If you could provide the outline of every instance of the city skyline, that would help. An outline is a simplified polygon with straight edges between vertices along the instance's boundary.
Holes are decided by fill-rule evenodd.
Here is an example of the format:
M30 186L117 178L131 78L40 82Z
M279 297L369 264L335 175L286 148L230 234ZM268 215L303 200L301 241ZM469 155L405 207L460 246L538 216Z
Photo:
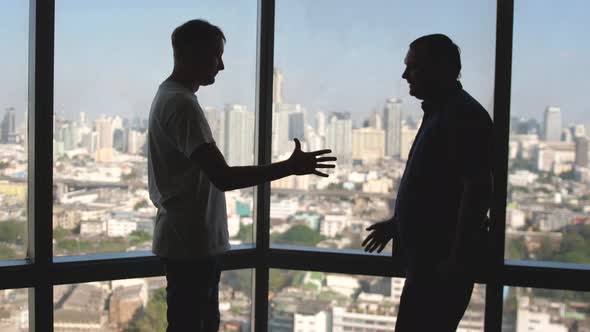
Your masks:
M387 98L402 98L405 114L419 114L419 102L408 96L406 84L400 77L407 45L416 36L437 30L448 33L461 46L464 64L462 79L466 88L491 112L493 81L495 25L495 2L474 4L464 1L456 1L454 6L427 5L422 15L429 17L441 13L449 13L449 22L438 19L429 20L432 26L409 26L409 20L417 14L421 4L392 4L377 2L369 8L360 7L338 8L331 18L324 14L334 2L319 3L305 2L292 3L278 1L274 60L285 76L284 102L301 104L312 112L319 110L350 112L355 123L360 123L362 115L381 108ZM130 2L125 5L107 1L91 5L59 0L56 4L56 74L55 113L62 111L73 115L82 110L95 117L102 113L109 115L124 114L131 116L147 114L155 90L171 69L169 34L173 27L198 14L222 26L228 37L225 57L227 70L220 73L217 84L203 89L197 93L203 105L222 108L225 103L245 104L253 111L254 100L256 7L251 1L230 2L221 2L199 7L188 1L179 1L177 7L164 8L156 2ZM539 113L548 106L559 106L563 109L564 122L586 122L587 107L583 97L589 82L580 74L589 66L588 47L578 44L575 35L565 28L573 23L582 32L585 20L576 20L580 12L566 6L518 1L515 5L515 26L512 112L514 116L541 118ZM21 1L10 1L0 16L9 26L5 36L9 46L4 53L4 60L0 67L5 75L0 79L2 108L16 107L18 117L22 118L26 104L28 9ZM536 21L544 18L543 28L556 37L549 42L538 32ZM461 7L466 22L454 23L449 12ZM357 13L372 23L353 19ZM118 72L117 80L109 79L110 72ZM141 32L128 27L129 23L137 24ZM466 29L470 21L476 23L476 29ZM317 57L310 57L306 49L313 49ZM395 13L387 20L383 20L384 13ZM135 61L139 50L145 57ZM344 98L352 92L356 98ZM546 71L540 76L539 65ZM545 56L532 56L538 51ZM183 11L178 11L178 7L188 7ZM101 23L109 19L108 27Z
M422 113L400 76L407 44L418 35L439 31L447 33L461 46L464 63L462 81L466 89L491 112L494 72L496 1L369 1L350 1L276 0L276 4L272 136L272 160L287 158L293 148L292 137L301 136L304 150L332 148L339 161L328 177L287 177L270 183L268 221L265 227L270 247L288 245L342 252L355 249L361 254L367 227L392 215L396 194ZM227 70L221 72L214 86L201 88L197 95L216 141L231 165L253 164L256 137L254 108L257 0L176 1L172 4L154 0L96 1L56 0L55 96L53 147L53 196L51 217L54 257L150 250L156 209L150 202L147 186L147 116L154 93L171 68L170 31L188 18L203 17L221 26L228 38L225 60ZM588 30L584 2L571 0L566 7L550 1L515 1L514 49L508 163L506 206L504 258L512 260L590 265L590 119L584 98L589 81L583 76L590 62L589 49L575 33ZM334 332L367 325L392 331L403 279L279 269L271 265L268 271L268 326L283 326L287 331ZM0 35L6 46L0 68L0 198L0 259L21 259L28 256L28 155L25 132L28 9L25 0L6 0L0 4L0 17L6 24ZM166 323L164 310L152 317L154 305L163 309L164 278L97 282L87 284L53 285L55 331L74 323L112 330L143 321ZM590 329L590 296L586 292L504 287L501 330L509 331ZM220 308L227 331L248 330L255 305L252 270L224 271L220 291ZM254 189L226 192L228 233L231 245L254 244L259 221ZM0 291L3 321L21 332L28 324L27 289ZM483 332L485 311L499 308L485 301L485 286L479 285L461 327ZM390 243L384 250L391 253L395 245ZM153 331L153 324L139 331ZM565 280L558 287L571 287Z

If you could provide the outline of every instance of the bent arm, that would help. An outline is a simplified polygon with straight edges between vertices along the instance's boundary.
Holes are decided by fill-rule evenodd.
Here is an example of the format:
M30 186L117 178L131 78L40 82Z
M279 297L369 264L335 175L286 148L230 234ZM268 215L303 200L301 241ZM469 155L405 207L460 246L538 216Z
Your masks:
M227 191L255 186L270 181L276 180L294 174L294 173L287 160L267 165L253 166L229 166L215 143L208 143L200 146L191 154L191 160L195 161L205 173L213 184L219 189L223 191Z
M469 256L476 253L476 241L480 241L477 235L481 231L490 203L492 188L491 181L492 183L491 174L480 174L479 176L473 177L465 177L462 179L463 189L459 210L455 239L451 252L451 257L459 261L463 261L469 258Z

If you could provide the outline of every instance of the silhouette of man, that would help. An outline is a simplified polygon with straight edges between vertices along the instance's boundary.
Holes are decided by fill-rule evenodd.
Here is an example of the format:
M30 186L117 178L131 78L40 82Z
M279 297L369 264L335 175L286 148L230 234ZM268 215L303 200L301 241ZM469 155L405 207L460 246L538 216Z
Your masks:
M455 331L469 302L474 284L473 269L482 251L478 245L481 241L491 193L491 154L492 122L486 110L464 90L458 80L461 68L459 49L447 36L440 34L422 36L410 44L405 60L406 67L402 76L409 84L409 94L422 101L423 119L409 155L405 170L399 185L394 215L391 219L374 224L368 228L371 232L363 242L366 252L381 252L390 239L394 239L395 249L406 263L406 278L396 322L396 332L419 331Z
M302 152L299 140L295 139L295 148L290 158L284 161L267 165L235 167L229 166L216 145L209 126L195 94L199 87L214 84L216 75L225 68L222 58L226 38L221 29L203 20L191 20L176 28L172 34L172 44L174 56L174 66L172 74L160 85L152 104L149 117L148 160L148 174L150 198L158 210L155 225L153 244L153 253L162 258L166 268L167 288L167 316L169 332L188 331L217 331L219 326L218 287L220 273L216 257L229 249L226 205L224 191L249 187L288 176L312 174L327 177L317 169L334 168L335 157L325 156L330 150Z

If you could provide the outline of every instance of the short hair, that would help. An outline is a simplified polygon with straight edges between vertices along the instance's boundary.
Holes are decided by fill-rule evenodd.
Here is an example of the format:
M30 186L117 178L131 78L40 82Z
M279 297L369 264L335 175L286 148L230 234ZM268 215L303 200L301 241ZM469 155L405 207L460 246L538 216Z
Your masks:
M448 67L454 79L458 79L460 76L461 69L460 48L447 36L443 34L432 34L423 36L413 41L410 45L410 49L420 49L426 51L421 54L428 63L430 65L443 65Z
M225 42L226 40L225 36L221 29L205 20L201 19L193 19L175 28L171 36L172 47L173 47L175 57L181 57L186 54L187 50L195 47L205 49L213 46L220 41Z

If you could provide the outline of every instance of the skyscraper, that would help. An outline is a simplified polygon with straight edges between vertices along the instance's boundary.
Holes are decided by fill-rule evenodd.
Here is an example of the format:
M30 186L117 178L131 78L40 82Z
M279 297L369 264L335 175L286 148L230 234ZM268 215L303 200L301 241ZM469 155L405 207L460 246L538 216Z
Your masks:
M143 148L147 141L147 132L142 132L137 130L129 129L127 137L127 153L132 154L139 154L143 152Z
M585 137L585 136L581 136L576 138L575 145L575 165L577 166L584 167L588 167L589 142L588 138Z
M413 143L418 130L417 127L411 126L406 125L408 124L403 124L401 130L401 135L400 158L403 160L408 160L409 152Z
M97 136L97 143L95 157L96 162L111 162L113 157L113 128L112 119L103 117L95 120L95 129Z
M114 149L120 152L126 152L127 150L127 144L129 132L131 129L127 128L123 129L119 128L115 128L113 131L113 145Z
M85 112L81 112L79 114L80 120L80 124L81 126L85 126L89 125L87 123L87 117Z
M385 152L385 132L381 129L369 127L367 128L352 129L352 158L355 160L361 160L365 164L369 164L374 163L384 158Z
M279 104L283 103L282 88L283 75L281 73L279 69L275 67L274 69L273 76L273 103Z
M369 119L369 126L376 129L383 129L383 124L382 115L377 111L373 111L370 116Z
M318 111L316 114L316 122L317 134L320 136L325 136L326 132L326 115L323 111Z
M559 107L553 107L551 106L546 108L544 115L544 137L545 141L561 141L561 112Z
M288 137L290 141L295 138L304 139L305 129L305 120L303 112L298 112L294 113L290 113L288 117L289 127L289 133Z
M386 100L383 113L384 125L386 136L386 155L394 157L400 155L401 143L401 125L402 119L401 100L396 98L391 98Z
M326 146L332 150L334 154L338 159L339 163L343 164L352 161L352 121L349 112L334 112L330 114L326 131Z
M272 145L272 151L274 158L291 151L294 143L290 143L290 139L297 134L304 134L304 116L303 109L300 104L274 104L273 109ZM294 122L292 127L290 123L292 119ZM301 115L292 115L299 113ZM297 137L302 138L302 135Z
M205 107L204 106L203 111L208 123L215 141L219 144L218 140L219 124L217 118L217 111L215 108L211 107Z
M229 104L225 108L225 156L230 166L241 166L254 164L254 140L255 118L254 112L248 111L245 105Z
M5 111L4 117L1 124L1 143L16 143L17 140L15 120L16 116L15 109L12 107L8 107Z

